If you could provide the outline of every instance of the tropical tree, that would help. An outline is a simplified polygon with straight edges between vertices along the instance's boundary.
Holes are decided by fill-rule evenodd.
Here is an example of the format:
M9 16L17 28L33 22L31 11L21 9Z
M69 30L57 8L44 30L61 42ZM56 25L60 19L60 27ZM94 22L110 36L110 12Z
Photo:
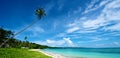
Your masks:
M45 16L46 16L46 14L43 8L39 8L36 10L36 14L38 17L40 19Z
M46 15L44 9L43 8L39 8L37 9L35 14L37 15L38 19L37 19L34 21L29 25L23 29L19 31L13 35L12 34L12 38L21 33L30 27L37 22L43 17ZM8 39L4 41L0 46L1 48L2 46L3 45L10 39Z
M4 29L0 27L0 43L2 46L3 44L5 48L5 45L9 45L8 44L4 44L5 41L9 38L10 39L13 34L13 32L9 30L4 30ZM1 47L1 46L0 45L0 47Z
M27 43L27 36L25 36L24 39Z

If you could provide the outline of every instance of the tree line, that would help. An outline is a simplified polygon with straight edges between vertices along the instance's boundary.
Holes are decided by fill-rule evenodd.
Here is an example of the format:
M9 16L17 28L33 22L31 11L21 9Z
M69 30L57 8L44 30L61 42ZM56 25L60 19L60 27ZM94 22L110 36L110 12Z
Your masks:
M43 45L38 44L27 41L28 40L22 41L12 37L14 34L11 30L6 30L0 27L0 46L3 42L4 43L5 40L9 39L3 46L2 44L2 48L26 48L37 49L41 48L39 49L48 48L49 48L49 46ZM25 38L26 40L26 37Z

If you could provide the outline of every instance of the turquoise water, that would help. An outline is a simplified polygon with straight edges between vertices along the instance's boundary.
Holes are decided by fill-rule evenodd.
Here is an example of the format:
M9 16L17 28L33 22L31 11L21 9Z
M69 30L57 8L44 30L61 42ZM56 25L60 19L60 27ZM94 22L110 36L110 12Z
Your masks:
M58 48L60 49L57 48L55 49L44 49L44 51L46 51L59 54L66 56L69 56L71 58L120 58L120 48Z

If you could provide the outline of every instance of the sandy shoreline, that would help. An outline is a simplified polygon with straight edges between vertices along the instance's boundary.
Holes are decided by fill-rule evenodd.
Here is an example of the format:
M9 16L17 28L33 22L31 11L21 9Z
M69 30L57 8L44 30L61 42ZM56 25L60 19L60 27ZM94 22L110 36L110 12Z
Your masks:
M57 54L56 54L49 52L43 51L39 49L30 49L30 51L36 51L41 52L46 55L50 56L54 58L69 58L64 56L63 55Z

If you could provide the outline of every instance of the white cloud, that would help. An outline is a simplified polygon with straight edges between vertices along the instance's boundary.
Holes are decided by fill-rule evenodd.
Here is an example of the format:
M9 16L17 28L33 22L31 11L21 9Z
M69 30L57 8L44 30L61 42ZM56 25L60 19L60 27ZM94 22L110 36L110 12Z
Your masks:
M71 38L63 38L68 45L69 46L74 46L73 42L69 39Z
M111 4L110 2L107 6L107 8L119 8L120 6L120 0L113 0Z
M80 21L77 20L79 19L74 19L74 22L67 24L67 27L75 27L76 25L76 27L80 25Z
M87 20L87 21L83 23L83 27L85 28L96 29L100 27L100 26L104 26L105 20L100 19L97 19L93 20Z
M106 0L102 1L99 5L100 6L106 5L109 1L110 3L110 0Z
M51 40L46 40L48 44L49 43L55 43L57 41Z
M106 19L109 20L114 20L119 19L120 21L119 17L120 19L120 13L119 15L120 11L120 10L116 8L120 8L120 0L115 0L113 1L112 2L107 4L103 10L101 14L102 16L104 14Z
M120 31L120 23L116 24L107 28L104 29L106 30L115 31L113 30L117 31Z
M120 9L119 11L120 5L120 1L119 0L115 0L112 2L107 4L103 10L102 11L101 16L102 14L104 18L108 20L120 20Z
M120 31L120 22L119 24L120 20L120 9L119 11L120 7L119 3L120 5L120 0L108 1L110 0L105 0L101 2L98 6L100 7L105 6L103 7L105 8L101 9L101 13L96 16L96 19L94 16L94 19L89 18L89 16L87 17L84 16L80 18L76 19L71 23L70 23L67 25L68 29L67 28L66 33L74 33L72 32L77 33L90 33L97 32L98 28L99 30L103 30L103 32L106 31ZM91 40L91 42L93 42L101 40L102 39L97 40L96 38L95 40ZM94 8L94 6L92 5L88 7L90 9ZM92 1L92 4L93 4L97 2L98 1L94 1L94 3ZM115 25L110 25L113 23L115 23ZM76 38L78 36L79 38L79 35L75 34L77 35ZM95 10L97 10L96 8ZM116 32L115 34L117 34ZM86 10L87 12L87 9Z
M119 26L118 27L119 23L115 23L117 24L113 27L114 26L111 26L107 27L109 26L105 27L105 26L110 24L111 22L112 24L112 21L120 22L120 10L118 9L120 6L119 3L120 5L120 0L115 0L111 2L106 4L106 5L102 11L100 15L98 15L96 19L90 20L88 20L83 23L83 27L85 28L92 29L96 29L102 26L103 27L106 29L104 30L119 30ZM106 3L105 1L104 3ZM115 6L116 4L117 6ZM119 6L118 6L118 5L119 5ZM117 29L117 28L118 28L118 29Z
M87 5L88 7L86 8L86 10L82 13L85 14L91 11L96 10L97 9L97 7L94 7L94 4L99 1L98 0L93 0L91 3ZM94 8L93 7L94 7Z
M90 5L89 3L87 9L92 9L93 8L95 3L99 1L100 0L95 0L91 1Z
M70 23L66 26L69 28L65 31L68 33L74 33L72 32L77 33L85 33L96 32L96 30L91 30L87 28L89 27L94 24L94 23L90 25L91 24L88 24L92 22L83 22L89 18L85 17L82 17L80 18L73 21L75 22ZM92 20L91 19L91 21L92 21ZM96 19L96 21L97 21L97 20ZM99 22L99 21L98 20L98 22ZM84 26L83 27L83 25L84 25Z
M67 24L67 27L76 27L74 26L79 27L81 26L83 21L89 19L86 17L82 17L78 18L74 19L75 20L71 23Z
M70 46L70 47L74 46L73 42L69 39L71 38L64 38L60 40L54 40L48 39L45 41L34 41L34 43L45 45L52 46L58 46L56 47L65 46Z
M88 31L89 32L89 31L96 31L91 29L96 29L100 27L102 27L108 25L109 23L107 19L110 19L110 18L107 18L105 17L105 14L103 14L104 12L101 13L100 15L97 16L97 18L94 19L91 19L89 17L82 17L82 18L80 18L81 19L75 20L75 22L68 24L69 27L74 27L74 28L70 28L69 30L67 30L69 34L69 32L71 33L71 32L77 31L78 29L82 29L80 31L77 32L81 32L81 31ZM98 5L93 5L98 2L98 0L95 0L91 2L90 4L85 11L87 13L87 12L91 12L92 10L96 10L101 7L101 6L106 5L108 4L108 2L111 2L108 0L103 1L99 4ZM119 12L116 13L116 14L114 14L114 18L119 17L119 15L118 16ZM109 14L107 14L108 16L111 17L112 15L109 15L114 13L109 13ZM104 9L106 9L107 8L107 6ZM106 11L106 14L108 11ZM82 26L83 28L80 28ZM85 18L83 19L83 18ZM82 21L82 20L84 20ZM85 20L87 20L85 21ZM117 14L117 15L116 14ZM112 17L113 18L113 17ZM105 19L106 18L106 19ZM77 27L77 28L76 28Z
M75 33L92 33L97 31L95 30L87 30L83 29L85 30L76 31Z
M41 44L42 45L46 45L54 47L59 47L64 45L65 41L63 40L52 40L48 39L45 41L34 41L34 43Z
M71 28L70 28L65 32L70 33L71 33L80 29L79 27L73 27Z
M114 0L114 1L106 5L101 14L101 18L102 17L108 22L112 23L112 21L120 22L120 9L119 11L120 5L120 0ZM120 24L118 23L115 24L115 25L104 28L104 30L111 30L112 31L113 30L120 31L120 27L119 26Z
M101 7L105 5L109 2L109 0L105 0L100 3L101 4L95 5L95 3L96 3L100 0L94 0L89 4L88 5L88 6L84 12L82 13L85 14L89 12L94 11Z

